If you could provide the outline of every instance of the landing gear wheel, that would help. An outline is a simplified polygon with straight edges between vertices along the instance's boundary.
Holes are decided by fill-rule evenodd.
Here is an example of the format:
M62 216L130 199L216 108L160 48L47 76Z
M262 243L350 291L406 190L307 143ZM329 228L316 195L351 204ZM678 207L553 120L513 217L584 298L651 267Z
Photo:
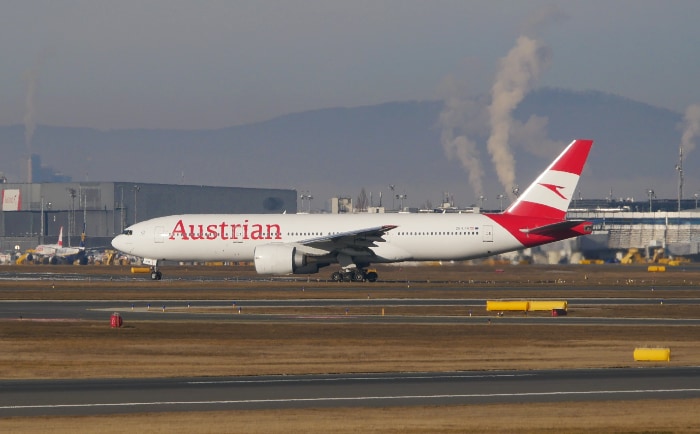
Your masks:
M367 281L372 282L376 282L378 278L378 274L376 272L372 271L371 271L367 273L365 277Z
M343 280L343 275L339 272L335 271L337 272L332 273L331 278L332 281L337 282L342 282Z
M154 270L152 271L151 272L151 279L154 280L161 280L162 278L162 274L160 271L156 271Z
M351 275L352 281L356 282L360 282L364 281L364 275L362 271L358 269L351 273Z

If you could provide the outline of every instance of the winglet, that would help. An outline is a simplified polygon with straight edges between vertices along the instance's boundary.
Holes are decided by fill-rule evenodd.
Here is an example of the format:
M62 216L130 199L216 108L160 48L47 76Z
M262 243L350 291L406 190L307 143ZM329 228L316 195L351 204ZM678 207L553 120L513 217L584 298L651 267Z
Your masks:
M549 218L559 220L564 220L567 211L593 142L593 140L579 139L573 141L554 161L517 199L503 214Z

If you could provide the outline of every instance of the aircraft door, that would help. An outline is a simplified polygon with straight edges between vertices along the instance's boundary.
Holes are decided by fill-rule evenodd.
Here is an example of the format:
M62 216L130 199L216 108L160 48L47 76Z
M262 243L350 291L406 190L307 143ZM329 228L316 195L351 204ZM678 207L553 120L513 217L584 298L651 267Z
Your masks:
M493 242L493 226L491 225L482 225L483 242Z
M167 235L163 226L156 226L154 230L154 242L157 243L162 243L164 242Z

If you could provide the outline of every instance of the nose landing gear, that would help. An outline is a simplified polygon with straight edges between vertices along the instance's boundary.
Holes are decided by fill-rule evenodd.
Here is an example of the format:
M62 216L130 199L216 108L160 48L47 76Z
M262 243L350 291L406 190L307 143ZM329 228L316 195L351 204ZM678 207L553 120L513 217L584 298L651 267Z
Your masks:
M150 265L150 274L151 280L161 280L162 278L162 274L158 269L158 262L160 262L156 259L144 258L142 263L144 264L142 265Z
M155 267L151 267L151 279L154 280L161 280L162 278L162 273L154 266Z

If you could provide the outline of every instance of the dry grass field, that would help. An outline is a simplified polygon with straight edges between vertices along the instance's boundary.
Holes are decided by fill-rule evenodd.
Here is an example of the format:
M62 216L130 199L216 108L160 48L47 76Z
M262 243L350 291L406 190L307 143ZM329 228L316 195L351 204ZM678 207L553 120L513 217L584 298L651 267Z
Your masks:
M463 316L464 324L357 324L343 321L344 308L245 309L244 314L322 315L336 318L326 323L257 323L226 321L181 321L169 313L153 312L155 321L131 321L125 313L125 327L110 329L108 313L104 322L0 320L0 378L75 378L197 376L363 372L571 368L640 366L631 358L635 346L669 346L672 350L671 366L700 366L700 326L622 326L536 325L507 325L483 309L474 309L468 320L468 308L450 306L425 308L385 308L388 316ZM61 272L81 272L85 280L66 281L43 275L41 280L0 280L0 300L25 299L101 299L140 302L147 300L244 300L262 298L296 299L419 298L458 299L624 297L639 298L699 298L700 268L678 267L663 273L648 273L644 267L602 266L459 266L436 267L382 267L379 277L393 282L368 284L345 283L335 284L314 279L247 281L254 274L249 267L174 267L164 269L166 281L152 282L121 267L62 267ZM0 420L1 432L175 432L581 432L700 432L699 399L673 400L391 408L249 411L141 414L124 416L15 418ZM577 306L569 315L657 318L699 318L700 305L673 306L658 304L639 306ZM375 309L352 309L351 315L380 315ZM674 285L672 289L652 291L653 286ZM2 267L0 274L17 271L15 267ZM98 279L102 275L114 276L113 281ZM44 266L35 270L42 274L51 268Z
M636 346L663 346L672 348L672 360L663 365L677 366L700 365L700 327L692 326L655 327L515 325L499 324L497 319L464 325L398 324L357 324L341 323L301 323L181 322L172 320L129 322L121 329L111 329L108 322L80 321L74 322L0 321L0 378L82 378L206 376L368 372L622 367L636 366L631 354Z

